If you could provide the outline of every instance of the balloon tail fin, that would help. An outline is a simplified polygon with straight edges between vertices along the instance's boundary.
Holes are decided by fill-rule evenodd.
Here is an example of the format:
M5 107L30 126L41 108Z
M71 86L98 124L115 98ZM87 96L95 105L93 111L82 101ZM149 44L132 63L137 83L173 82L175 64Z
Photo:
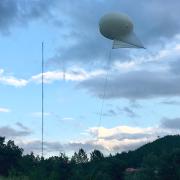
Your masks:
M119 40L114 40L113 43L112 49L125 48L139 48L131 44L129 44Z
M141 48L145 49L145 48L141 42L137 37L135 33L133 32L131 32L131 33L123 37L119 37L118 39L114 40L113 45L113 49L120 48Z
M131 32L131 33L123 37L121 37L117 40L121 41L126 44L131 45L126 48L131 48L129 47L134 48L141 48L145 49L145 48L142 43L139 39L134 32Z

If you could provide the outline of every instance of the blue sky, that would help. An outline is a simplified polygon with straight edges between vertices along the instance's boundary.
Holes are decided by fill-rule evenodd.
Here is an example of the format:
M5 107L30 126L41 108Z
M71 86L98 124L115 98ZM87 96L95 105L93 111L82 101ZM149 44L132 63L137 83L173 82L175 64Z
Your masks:
M179 110L180 100L180 60L180 31L179 12L178 8L180 4L178 0L171 1L155 0L150 1L140 0L118 2L114 0L107 1L101 0L82 0L78 1L62 0L33 0L29 1L23 0L5 0L0 2L0 93L0 135L13 140L28 153L32 151L36 154L41 154L41 82L41 44L44 40L45 48L45 71L44 75L45 81L45 156L56 155L60 152L72 153L82 147L88 152L96 148L108 154L135 149L145 143L165 135L179 133L180 123L180 114ZM108 84L103 107L101 123L100 114L102 103L102 94L105 80L108 55L112 42L101 36L98 29L98 24L100 17L109 12L122 12L128 14L135 24L135 31L148 50L124 49L112 50L112 56L109 68Z

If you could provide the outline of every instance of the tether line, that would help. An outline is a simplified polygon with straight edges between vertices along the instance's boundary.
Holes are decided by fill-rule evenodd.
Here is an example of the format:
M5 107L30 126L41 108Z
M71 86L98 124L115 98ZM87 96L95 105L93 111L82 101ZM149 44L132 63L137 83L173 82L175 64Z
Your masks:
M107 64L107 69L104 83L103 92L102 98L102 102L99 114L98 130L97 137L97 142L99 139L99 128L101 124L102 120L103 112L104 105L106 96L106 92L108 84L108 79L110 71L110 64L112 53L112 47L109 52Z
M44 44L42 41L42 85L41 89L42 93L41 91L42 99L41 98L42 101L41 103L42 107L42 148L41 146L42 150L42 159L44 155Z

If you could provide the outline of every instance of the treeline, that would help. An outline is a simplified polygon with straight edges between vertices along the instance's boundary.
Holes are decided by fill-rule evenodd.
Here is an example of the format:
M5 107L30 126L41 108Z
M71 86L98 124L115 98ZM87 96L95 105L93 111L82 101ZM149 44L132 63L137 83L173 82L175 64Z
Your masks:
M86 152L82 149L77 152L70 158L63 153L58 156L50 157L46 159L36 156L32 153L28 155L23 155L23 149L22 149L15 145L13 141L9 141L5 144L5 138L0 136L0 176L7 177L11 177L19 179L32 180L122 180L171 180L180 180L180 135L174 136L167 136L163 138L157 140L151 143L149 143L134 151L118 153L114 156L110 155L108 157L104 157L103 153L98 150L91 151L89 159Z

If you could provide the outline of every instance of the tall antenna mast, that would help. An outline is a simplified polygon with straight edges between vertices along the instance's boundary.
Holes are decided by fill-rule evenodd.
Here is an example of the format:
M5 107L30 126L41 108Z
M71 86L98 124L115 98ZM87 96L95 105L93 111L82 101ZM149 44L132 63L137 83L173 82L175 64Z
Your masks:
M42 96L42 100L41 98L42 102L42 158L44 155L44 42L42 42L42 89L41 87L42 93L41 92Z

